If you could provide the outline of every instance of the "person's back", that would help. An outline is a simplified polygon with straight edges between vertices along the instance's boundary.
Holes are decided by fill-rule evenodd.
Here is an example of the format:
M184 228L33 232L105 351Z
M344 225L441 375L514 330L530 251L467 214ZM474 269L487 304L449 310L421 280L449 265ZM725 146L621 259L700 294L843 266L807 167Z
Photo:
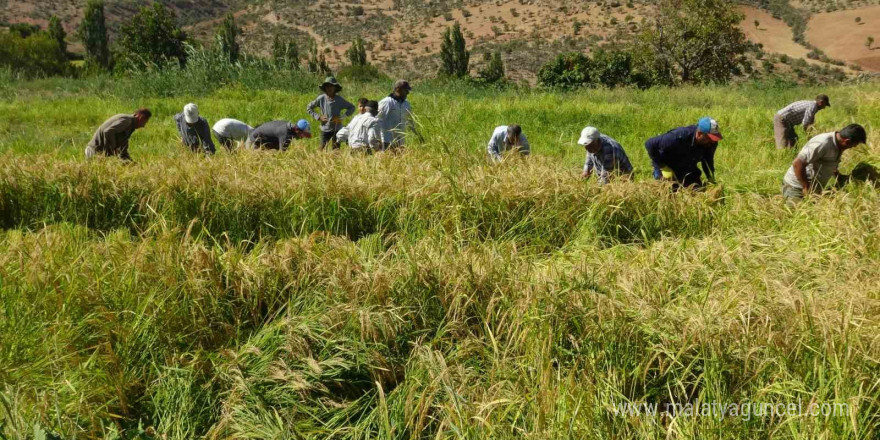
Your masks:
M348 143L352 149L367 148L376 150L381 149L382 139L378 118L369 113L364 113L353 119L349 125Z
M211 133L209 124L207 120L199 115L198 108L195 103L189 103L184 108L183 112L175 114L173 118L177 126L179 135L183 144L194 152L198 152L200 148L207 154L213 154L215 151L215 147L211 138Z
M404 146L405 138L405 133L408 128L409 120L411 117L411 108L410 104L406 99L402 99L392 96L388 96L379 101L379 120L381 121L382 137L383 144Z
M132 160L128 152L129 140L134 131L145 126L152 115L149 109L141 108L133 114L116 114L100 125L85 148L85 155L87 159L99 154L110 156L117 156L126 161Z
M217 121L212 127L212 131L218 142L229 150L231 150L234 142L238 142L245 141L253 128L244 122L230 118L225 118Z
M293 127L289 121L283 120L274 120L262 124L253 129L248 137L248 145L253 148L274 149L286 150L292 137Z
M798 155L805 162L807 179L819 190L825 187L830 179L838 168L840 161L842 151L837 147L835 139L835 132L829 132L820 134L811 138L801 150ZM794 167L790 166L784 178L784 183L794 186L801 187L795 175Z
M795 130L795 126L802 125L805 132L810 132L815 121L815 117L818 112L823 109L830 106L830 100L827 95L821 94L814 100L804 100L795 102L788 105L776 113L773 118L774 134L775 142L778 149L792 147L798 143L798 136Z
M702 177L703 172L710 181L714 180L714 158L718 143L722 138L716 121L708 116L700 119L697 125L675 128L663 134L649 139L645 144L646 150L652 162L654 179L661 179L666 171L670 172L677 183L686 186L703 187Z
M101 124L94 134L87 146L94 148L94 152L110 156L119 156L122 152L122 148L127 145L129 139L135 129L135 119L134 115L128 114L118 114L111 117Z

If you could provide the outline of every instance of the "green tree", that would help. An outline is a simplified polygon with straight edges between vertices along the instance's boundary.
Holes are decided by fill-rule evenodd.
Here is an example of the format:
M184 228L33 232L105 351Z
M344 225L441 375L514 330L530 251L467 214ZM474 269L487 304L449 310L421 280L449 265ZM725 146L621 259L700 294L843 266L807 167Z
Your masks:
M298 47L293 41L278 34L274 36L272 49L273 59L277 68L287 68L297 70L299 69L299 59L300 57Z
M240 46L237 40L237 37L242 34L241 29L236 25L234 17L231 13L226 15L226 16L218 31L217 38L221 50L228 58L230 62L234 63L238 61L240 56Z
M9 32L14 33L23 38L27 38L37 33L41 30L39 26L25 23L15 23L9 25Z
M440 52L441 62L441 66L440 73L445 76L462 77L467 76L469 71L468 67L470 54L466 49L466 44L459 25L457 21L452 28L447 28L444 34Z
M505 72L502 58L500 52L491 53L487 52L484 55L484 59L487 63L486 67L479 72L480 79L484 82L489 83L496 83L504 80L505 76Z
M593 64L589 57L580 53L570 53L557 56L557 58L541 67L538 72L538 81L542 86L555 88L570 89L586 86L592 84L592 78Z
M127 68L143 68L149 66L164 66L168 61L175 60L181 65L185 64L187 55L184 44L187 38L186 33L178 25L174 12L157 2L144 7L120 28L117 59L124 63Z
M353 42L351 47L346 51L346 55L348 58L352 66L364 66L369 64L366 50L364 44L364 40L357 36Z
M65 74L69 72L70 66L65 54L59 47L57 41L45 33L38 33L25 38L15 32L1 32L0 37L0 68L11 70L26 77L39 77Z
M96 66L103 69L109 69L111 60L110 58L109 43L104 13L104 4L103 0L87 0L86 7L84 13L84 17L78 29L78 34L85 47L87 64L91 66Z
M310 73L316 73L322 75L330 75L331 71L326 62L325 54L318 52L318 47L316 42L312 41L310 45L308 64L308 69Z
M866 40L866 47L871 48L875 40L873 36L868 36Z
M661 81L672 84L684 83L727 82L734 75L739 73L747 61L744 55L748 46L746 38L738 26L743 17L736 9L732 2L725 0L662 0L656 22L640 36L641 53L650 55ZM706 15L704 11L713 11Z
M51 38L58 42L58 45L61 51L66 54L67 52L66 33L61 23L60 19L56 16L52 15L49 20L47 31Z

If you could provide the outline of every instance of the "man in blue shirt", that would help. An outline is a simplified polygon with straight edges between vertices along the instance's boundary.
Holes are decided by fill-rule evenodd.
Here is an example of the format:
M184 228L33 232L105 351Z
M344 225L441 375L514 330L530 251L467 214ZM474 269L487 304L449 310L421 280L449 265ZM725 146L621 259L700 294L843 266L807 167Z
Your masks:
M662 178L673 179L678 186L703 188L700 167L710 182L714 181L715 168L714 163L714 157L719 141L723 139L716 121L709 117L704 117L695 125L677 128L666 133L649 139L644 145L652 162L654 178L658 180Z
M587 179L595 172L600 185L606 185L613 176L631 176L633 168L622 146L614 139L599 132L595 127L587 127L582 130L578 144L584 147L587 152L582 177Z

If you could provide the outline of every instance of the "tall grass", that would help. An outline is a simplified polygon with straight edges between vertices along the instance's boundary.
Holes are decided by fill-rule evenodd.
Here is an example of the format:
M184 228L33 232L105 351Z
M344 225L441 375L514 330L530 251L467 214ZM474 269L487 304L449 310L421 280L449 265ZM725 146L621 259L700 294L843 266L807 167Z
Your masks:
M650 91L600 90L566 95L477 90L470 94L414 92L413 100L426 142L414 142L404 154L363 157L317 151L316 140L298 142L286 153L219 152L214 158L193 157L177 144L169 117L189 98L90 96L72 88L53 94L32 84L0 105L0 418L0 435L10 438L191 438L876 438L880 430L880 370L877 363L880 197L872 186L852 185L791 209L775 194L793 153L774 150L767 121L777 103L816 93L811 89L718 88ZM722 120L725 137L717 161L721 186L704 193L678 192L648 180L649 166L640 142L669 127L689 123L705 113ZM251 122L299 115L314 91L254 90L236 84L199 97L201 112L213 120L230 115ZM577 180L584 150L572 145L579 129L590 122L622 141L637 168L636 180L603 187ZM149 104L157 117L132 137L133 166L109 160L81 161L81 147L104 117ZM818 115L822 130L854 120L869 126L869 146L845 154L844 172L859 162L877 160L877 136L871 125L880 114L876 85L835 87L836 106ZM663 404L710 403L847 404L846 416L818 415L696 417L663 412ZM521 122L534 148L534 157L491 165L484 158L485 141L495 124ZM619 403L661 404L659 416L616 414ZM381 87L354 85L344 94L380 96Z

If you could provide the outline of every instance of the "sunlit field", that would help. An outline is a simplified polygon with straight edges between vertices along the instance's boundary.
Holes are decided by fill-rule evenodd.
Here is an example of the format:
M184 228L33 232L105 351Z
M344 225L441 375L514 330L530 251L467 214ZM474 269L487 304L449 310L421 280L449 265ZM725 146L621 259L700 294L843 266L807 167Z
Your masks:
M861 162L880 163L880 84L855 84L822 89L745 86L562 93L416 86L410 98L425 142L413 138L403 154L350 155L348 151L320 152L317 138L295 141L287 153L221 150L213 158L192 154L178 141L172 116L192 100L210 122L229 116L255 125L273 119L299 120L319 90L259 90L231 85L205 95L127 93L118 85L75 87L63 80L5 84L0 115L0 438L15 438L490 439L728 438L873 439L880 433L880 195L871 185L853 184L788 208L779 194L782 177L797 152L774 149L771 115L789 102L827 92L834 106L817 114L817 132L833 131L855 121L867 127L869 143L844 153L842 173ZM677 191L652 180L644 140L674 127L693 124L705 114L717 119L725 136L716 158L718 184L703 192ZM592 125L623 143L636 170L634 180L603 186L579 179L585 151L575 143L582 127ZM132 165L106 158L85 162L82 151L96 127L113 114L130 112L148 106L155 117L131 138ZM486 144L495 125L520 123L532 146L532 157L492 164L486 158ZM385 97L385 85L344 85L347 99ZM703 405L738 405L737 414L700 413ZM773 406L775 412L743 414L745 404Z

